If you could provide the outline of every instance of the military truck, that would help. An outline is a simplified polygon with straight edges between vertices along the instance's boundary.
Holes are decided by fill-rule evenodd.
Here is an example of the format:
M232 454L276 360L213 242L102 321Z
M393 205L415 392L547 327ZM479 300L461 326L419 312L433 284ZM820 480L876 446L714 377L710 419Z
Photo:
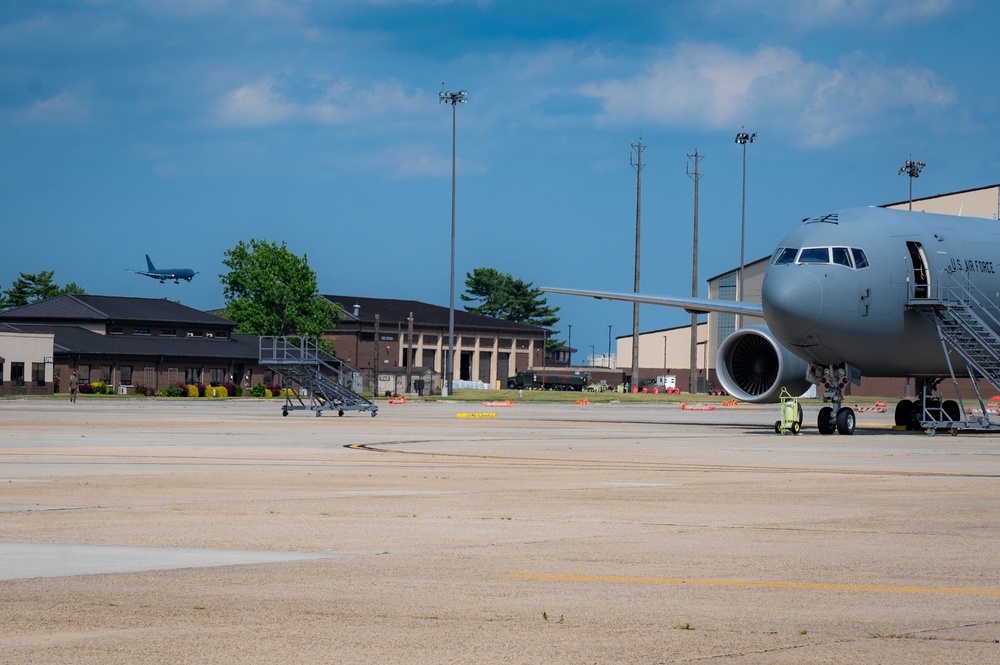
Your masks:
M539 389L573 391L582 391L590 382L590 374L575 372L526 371L508 378L506 386L510 389Z

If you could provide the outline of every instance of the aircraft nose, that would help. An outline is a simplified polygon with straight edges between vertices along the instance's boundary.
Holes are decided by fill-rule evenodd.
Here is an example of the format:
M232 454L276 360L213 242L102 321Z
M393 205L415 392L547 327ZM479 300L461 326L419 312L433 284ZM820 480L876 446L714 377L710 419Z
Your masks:
M805 335L816 321L822 308L822 285L816 276L795 266L776 266L768 271L762 287L762 303L767 322L772 331L783 330L789 338Z

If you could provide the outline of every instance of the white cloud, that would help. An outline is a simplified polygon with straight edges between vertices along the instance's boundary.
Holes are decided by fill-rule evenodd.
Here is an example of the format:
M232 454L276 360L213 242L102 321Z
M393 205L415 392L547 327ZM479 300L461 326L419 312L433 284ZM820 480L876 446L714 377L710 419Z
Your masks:
M245 85L225 95L218 105L217 112L223 124L242 126L263 126L283 123L296 115L296 108L282 100L274 90L274 82L270 79L265 79L254 84Z
M297 91L293 83L268 78L243 86L224 95L215 109L219 120L223 125L248 126L264 126L294 123L341 125L367 122L377 117L404 124L414 116L424 115L434 108L428 95L418 90L412 90L401 82L390 79L375 82L365 88L358 88L350 81L338 81L317 92L312 86L301 85Z
M933 72L913 67L887 66L860 53L848 54L834 68L820 62L806 62L794 49L763 47L750 55L713 45L688 44L652 60L641 74L631 78L592 82L581 87L581 93L603 100L604 110L598 122L614 126L646 123L715 128L727 128L752 123L758 128L771 125L802 145L830 145L848 137L868 134L886 123L898 112L932 115L956 104L955 92L940 83Z
M80 123L88 118L88 109L85 103L75 94L68 92L62 92L54 96L36 102L20 114L20 119L24 122L42 124L54 124L63 125Z
M898 0L769 0L765 3L758 0L708 0L704 10L710 16L717 17L738 15L751 16L779 25L791 25L800 29L813 30L837 28L845 26L859 27L864 26L888 27L927 22L963 9L967 0L911 0L905 3Z

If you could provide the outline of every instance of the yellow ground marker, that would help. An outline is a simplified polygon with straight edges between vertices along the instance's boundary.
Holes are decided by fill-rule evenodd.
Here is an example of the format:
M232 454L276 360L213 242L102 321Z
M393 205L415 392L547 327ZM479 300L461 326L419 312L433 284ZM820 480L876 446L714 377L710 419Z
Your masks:
M459 413L455 415L458 418L496 418L498 414L494 413Z
M673 585L690 585L782 589L825 590L840 591L879 591L905 593L930 593L960 595L983 595L1000 596L1000 589L950 588L943 588L911 586L867 585L766 581L761 582L734 580L711 580L680 578L655 578L612 576L516 573L499 576L504 578L515 579L559 581L573 581Z

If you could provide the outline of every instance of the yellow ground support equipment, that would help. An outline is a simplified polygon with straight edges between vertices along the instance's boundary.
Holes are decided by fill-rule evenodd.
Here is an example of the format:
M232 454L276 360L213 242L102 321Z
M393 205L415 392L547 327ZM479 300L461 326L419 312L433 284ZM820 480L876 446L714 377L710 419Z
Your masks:
M786 388L782 387L780 395L781 409L781 420L775 421L775 432L781 434L791 433L796 435L800 432L803 415L802 410L797 399L789 394Z

